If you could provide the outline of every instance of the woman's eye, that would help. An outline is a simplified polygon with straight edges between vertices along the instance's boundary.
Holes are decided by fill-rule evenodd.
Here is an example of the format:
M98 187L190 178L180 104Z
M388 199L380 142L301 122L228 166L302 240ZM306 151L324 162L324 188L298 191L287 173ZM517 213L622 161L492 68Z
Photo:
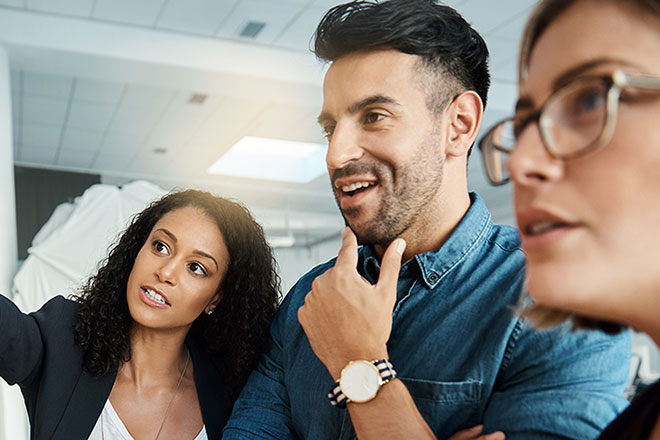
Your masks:
M198 275L206 275L206 271L205 271L203 266L197 263L191 263L189 266L190 270L194 273Z
M163 254L168 254L169 250L166 244L158 240L153 241L153 249L157 252Z

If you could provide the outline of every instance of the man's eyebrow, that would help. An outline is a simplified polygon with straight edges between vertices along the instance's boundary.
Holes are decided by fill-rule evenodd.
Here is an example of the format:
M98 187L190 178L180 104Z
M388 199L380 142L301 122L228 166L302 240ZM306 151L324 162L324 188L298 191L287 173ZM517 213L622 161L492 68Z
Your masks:
M355 114L367 107L374 104L388 104L397 106L401 106L399 102L392 98L384 95L373 95L365 98L353 104L347 109L350 114ZM317 120L320 125L324 125L324 123L331 122L335 119L327 112L323 112L318 116Z
M348 109L349 113L353 114L357 113L366 107L375 104L392 104L397 106L401 105L397 101L390 97L382 95L374 95L365 98L351 105Z

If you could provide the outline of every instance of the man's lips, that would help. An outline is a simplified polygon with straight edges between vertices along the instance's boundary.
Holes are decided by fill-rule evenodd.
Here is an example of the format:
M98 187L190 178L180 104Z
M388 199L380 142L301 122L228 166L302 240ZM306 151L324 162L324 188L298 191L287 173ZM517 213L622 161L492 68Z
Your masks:
M335 188L339 190L342 195L346 195L351 196L356 192L369 188L378 184L377 180L373 178L355 177L344 177L335 180L333 184Z

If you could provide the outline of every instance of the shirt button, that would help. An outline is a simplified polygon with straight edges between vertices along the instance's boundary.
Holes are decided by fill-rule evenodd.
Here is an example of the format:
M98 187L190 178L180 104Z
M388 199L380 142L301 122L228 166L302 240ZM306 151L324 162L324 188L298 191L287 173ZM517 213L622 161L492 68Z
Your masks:
M434 282L438 279L438 275L434 273L431 273L428 278L429 280L429 282Z

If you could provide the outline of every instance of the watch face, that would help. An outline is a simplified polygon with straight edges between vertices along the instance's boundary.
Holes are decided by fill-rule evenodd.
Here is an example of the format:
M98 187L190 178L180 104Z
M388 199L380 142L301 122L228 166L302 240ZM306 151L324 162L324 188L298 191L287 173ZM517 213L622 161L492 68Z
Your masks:
M374 398L381 384L381 378L377 368L371 362L365 361L355 361L348 364L341 373L340 384L341 390L351 401L358 402L365 402Z

